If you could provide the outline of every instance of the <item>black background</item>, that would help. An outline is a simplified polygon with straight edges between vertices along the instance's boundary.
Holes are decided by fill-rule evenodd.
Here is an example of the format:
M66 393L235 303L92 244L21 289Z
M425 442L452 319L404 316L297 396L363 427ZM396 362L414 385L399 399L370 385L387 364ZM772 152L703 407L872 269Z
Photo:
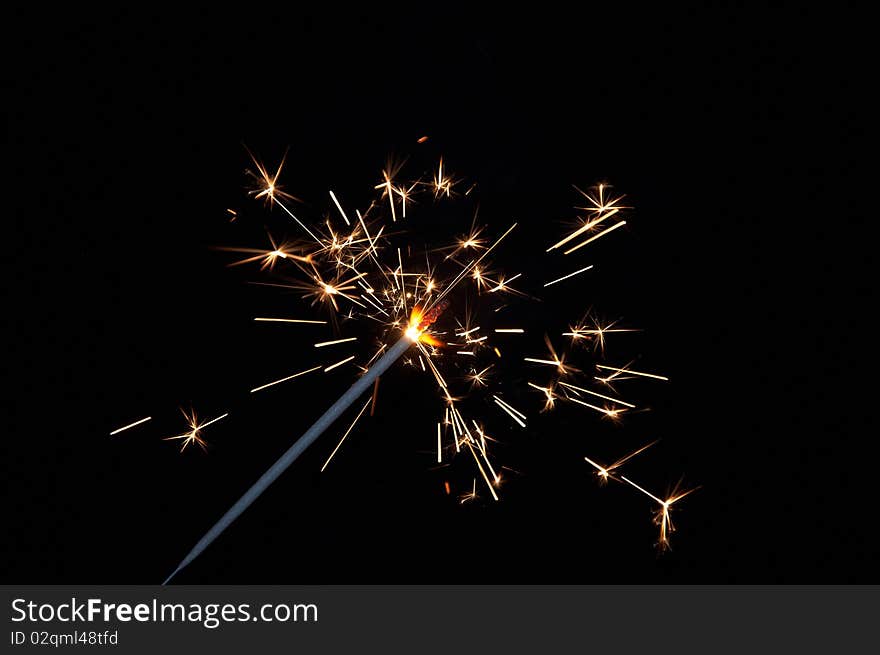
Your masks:
M374 425L357 433L328 472L316 473L334 438L324 438L178 580L191 583L624 582L877 582L868 481L858 470L873 435L861 413L859 313L870 305L869 278L851 271L868 260L855 248L868 218L855 205L865 191L857 186L865 54L856 19L791 11L724 11L483 13L451 7L429 12L281 16L255 6L233 15L131 14L14 16L7 59L8 174L5 250L9 263L7 426L2 441L8 515L2 542L7 581L25 583L158 583L209 526L347 384L344 375L321 387L305 384L245 400L247 388L298 369L309 338L251 322L253 315L302 309L299 299L247 286L253 271L224 268L230 257L209 249L215 245L261 246L261 227L284 224L246 200L244 142L272 164L290 147L283 183L307 202L302 212L320 217L329 187L363 207L389 154L408 156L418 173L443 154L452 169L478 183L482 216L495 227L519 219L524 228L510 247L511 267L536 255L578 202L571 186L610 180L637 208L625 231L580 261L600 265L574 298L551 296L561 324L590 308L646 330L614 347L671 377L670 385L636 387L653 409L615 427L567 407L532 420L527 435L497 423L518 474L508 476L501 502L456 503L471 474L458 475L450 498L442 490L446 472L431 470L433 386L410 369L384 378ZM661 490L681 477L702 487L678 511L672 553L656 556L650 504L630 488L597 488L583 455L608 459L658 436L663 441L630 469L649 488ZM180 453L159 437L180 431L179 405L191 404L206 418L233 407L233 416L206 434L212 450ZM111 439L108 430L149 413L153 423ZM245 208L246 216L230 224L226 207Z

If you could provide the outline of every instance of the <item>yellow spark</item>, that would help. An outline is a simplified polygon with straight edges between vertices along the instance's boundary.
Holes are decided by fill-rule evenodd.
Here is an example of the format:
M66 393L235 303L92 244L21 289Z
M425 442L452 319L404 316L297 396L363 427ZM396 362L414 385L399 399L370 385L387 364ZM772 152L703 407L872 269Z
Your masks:
M441 430L441 425L438 421L437 426L437 462L438 464L442 463L442 453Z
M561 362L558 360L547 360L527 357L523 360L535 363L544 364L554 366L560 366Z
M459 496L459 500L460 504L474 500L477 498L476 489L476 479L473 479L473 485L472 492Z
M547 335L545 335L545 343L552 358L552 360L547 359L526 357L524 360L532 363L555 366L561 375L566 375L570 373L577 372L577 369L569 366L564 366L564 355L561 359L556 353L551 341Z
M623 410L601 407L596 406L573 397L568 397L569 401L577 403L587 407L603 414L607 417L613 419L617 419Z
M561 240L546 250L545 252L549 252L561 246L593 228L600 223L617 213L618 213L619 209L613 209L607 213L587 222L578 229Z
M652 494L634 482L630 480L624 476L621 476L621 479L652 499L662 506L666 503L665 502Z
M592 337L597 337L595 343L595 347L602 352L604 352L605 342L605 335L612 333L639 332L640 330L628 328L613 328L617 321L612 322L603 327L596 318L591 320L595 328L588 328L582 323L578 325L569 327L570 331L561 333L564 336L570 336L575 341Z
M601 484L606 484L609 478L617 479L612 473L627 461L649 448L657 443L657 439L619 459L609 466L605 467L587 457L583 458L597 470L597 475Z
M338 210L342 216L347 226L350 226L350 222L337 198L332 190L328 191L332 199Z
M605 199L604 190L610 186L601 182L597 187L598 193L598 198L589 194L584 192L576 186L573 187L591 203L592 207L578 207L582 209L595 213L601 214L614 208L623 209L631 208L618 205L624 198L625 196L610 197Z
M354 359L356 355L353 355L324 369L325 373L346 363Z
M481 474L495 501L499 500L494 488L475 453L473 446L469 440L466 443L470 452L473 457L478 469ZM476 497L475 486L474 488L474 497Z
M605 370L609 370L615 372L615 374L612 378L619 374L627 374L656 379L664 381L669 381L668 377L655 374L642 372L631 370L625 367L623 368L612 367L603 365L597 365L597 368Z
M597 469L597 474L599 477L602 484L606 483L609 476L609 471L587 457L584 457L585 460L595 468Z
M443 169L443 161L441 157L439 162L437 174L433 181L435 198L444 195L450 198L452 187L456 182L450 177L444 176Z
M669 548L669 536L675 529L671 519L670 511L673 504L687 496L696 490L696 487L682 492L678 492L678 484L671 495L663 501L627 478L622 476L621 479L652 499L660 505L660 509L656 512L654 520L655 524L659 526L660 532L658 543L659 549L664 550Z
M463 250L471 249L476 250L485 249L486 240L480 237L481 233L485 230L485 226L481 227L477 229L472 226L471 231L465 236L458 238L452 251L446 256L446 260L453 258Z
M189 431L179 435L165 438L162 440L178 440L182 441L180 452L183 452L190 444L195 444L207 452L207 444L201 437L201 430L210 425L228 416L228 412L202 424L199 424L195 410L191 410L189 416L184 409L180 409L186 419L190 429Z
M409 188L399 187L394 188L394 191L400 196L402 209L402 217L406 219L406 211L407 205L411 200L411 195L418 183L414 183Z
M148 416L110 432L110 436L112 436L129 429L148 421L152 419Z
M471 383L471 387L480 386L486 386L487 384L486 380L493 365L490 365L478 372L472 369L472 374L466 377Z
M291 323L314 324L326 324L327 321L316 320L294 319L277 318L261 317L256 317L253 321L268 322L280 322Z
M526 424L523 422L527 417L497 396L493 395L493 398L497 405L516 421L521 427L525 428Z
M552 281L547 283L543 285L545 288L552 285L557 283L589 270L593 268L593 264L586 267Z
M281 189L277 182L286 160L287 152L284 154L274 175L270 175L265 167L255 156L250 150L246 148L253 162L257 169L256 173L250 170L247 172L257 181L257 186L248 193L258 199L263 198L269 204L281 198L293 200L299 200Z
M331 460L339 449L346 438L369 405L372 403L372 396L365 404L344 434L319 471L323 472Z
M489 290L489 293L494 293L500 291L506 291L511 290L506 286L515 279L519 278L522 274L520 273L507 280L502 277L497 283L495 287Z
M542 387L534 383L528 381L527 385L538 390L545 394L545 406L543 411L548 411L552 409L555 405L555 395L553 394L552 387Z
M268 235L272 250L249 248L227 247L216 247L213 249L222 251L244 253L254 255L231 263L226 266L231 267L235 267L259 261L261 262L260 270L274 270L275 265L279 259L289 260L306 263L311 263L311 256L301 256L294 254L288 250L290 244L284 243L278 245L270 234Z
M520 328L503 328L499 329L495 329L495 333L515 333L520 334L524 333L524 329Z
M577 250L602 237L626 224L626 221L620 221L615 225L600 232L583 242L565 251L564 254L567 255Z
M252 393L263 390L264 389L284 382L317 370L322 367L319 365L312 368L294 374L283 378L252 389L249 391Z
M317 348L349 342L357 340L357 337L350 337L352 338L347 338L331 341L316 343L312 345Z
M392 184L391 179L387 171L383 171L383 175L385 179L386 194L387 194L389 201L393 222L396 222L396 214L393 195L393 188Z
M561 381L560 384L565 387L589 394L600 398L623 405L630 408L635 408L635 405L629 403L616 398L611 397L574 385Z

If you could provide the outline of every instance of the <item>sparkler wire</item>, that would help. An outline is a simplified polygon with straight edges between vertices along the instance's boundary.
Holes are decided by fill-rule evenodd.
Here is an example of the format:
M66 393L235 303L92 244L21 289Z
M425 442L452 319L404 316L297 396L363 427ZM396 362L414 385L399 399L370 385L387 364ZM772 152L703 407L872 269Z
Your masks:
M164 586L178 573L194 560L239 516L328 428L359 398L366 392L378 377L382 374L413 345L413 341L405 335L396 343L361 377L236 501L236 502L197 543L176 568L163 583Z

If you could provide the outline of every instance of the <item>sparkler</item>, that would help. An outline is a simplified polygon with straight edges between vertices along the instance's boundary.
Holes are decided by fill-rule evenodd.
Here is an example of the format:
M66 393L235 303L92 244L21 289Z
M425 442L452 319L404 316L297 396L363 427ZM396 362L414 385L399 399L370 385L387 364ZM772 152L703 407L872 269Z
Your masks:
M391 248L391 239L404 232L419 196L425 193L441 204L465 195L456 189L462 180L451 173L442 158L429 178L399 181L400 166L387 165L374 188L378 195L365 210L345 205L345 195L328 189L330 206L322 224L308 226L287 205L296 199L278 184L285 158L273 174L249 152L256 168L250 174L255 183L249 195L283 211L301 233L301 240L277 241L269 234L270 249L222 248L246 255L232 266L259 265L260 270L276 274L281 267L295 271L296 277L254 284L297 291L315 307L328 314L330 318L256 316L254 322L337 326L340 319L376 329L359 334L312 341L308 351L316 355L336 354L292 374L250 389L251 394L309 375L357 369L359 378L322 414L198 541L165 582L191 563L311 445L354 404L361 401L360 409L320 468L324 471L370 407L370 417L376 410L380 377L399 359L434 379L443 407L440 422L426 421L426 433L436 440L436 464L448 466L446 454L468 453L476 472L468 493L459 496L460 503L476 500L478 480L496 501L502 480L489 452L492 440L467 405L467 397L479 395L497 410L493 417L509 429L529 429L529 410L506 384L504 392L497 385L512 377L506 369L524 361L533 365L536 372L552 376L550 380L525 381L523 391L540 391L542 401L541 414L555 409L560 401L592 410L616 421L636 404L589 388L579 381L581 371L565 361L569 353L557 353L549 337L543 336L549 355L502 357L500 343L527 342L531 332L509 318L496 327L496 314L509 305L506 299L534 298L530 294L511 287L537 283L543 290L592 270L593 264L546 282L530 271L505 275L488 259L517 226L515 222L493 239L489 225L477 226L475 211L468 231L437 248L424 248L424 262L417 256L422 246L410 240ZM583 196L588 199L587 214L573 231L548 248L547 253L569 255L623 226L621 196L610 196L603 184ZM563 333L574 344L587 339L602 353L607 335L634 330L583 321ZM656 374L598 364L596 380L605 384L633 377L668 379ZM193 411L187 418L188 431L167 439L205 448L201 430L228 415L200 424ZM675 492L660 505L661 544L667 545L672 528L668 507L691 492ZM648 446L606 467L587 459L603 478L633 483L615 474L617 468ZM370 348L368 354L345 352L345 348ZM149 419L144 419L113 431L122 432ZM469 394L458 388L463 380L469 387ZM442 253L442 257L432 262L431 253ZM434 327L442 319L449 327Z

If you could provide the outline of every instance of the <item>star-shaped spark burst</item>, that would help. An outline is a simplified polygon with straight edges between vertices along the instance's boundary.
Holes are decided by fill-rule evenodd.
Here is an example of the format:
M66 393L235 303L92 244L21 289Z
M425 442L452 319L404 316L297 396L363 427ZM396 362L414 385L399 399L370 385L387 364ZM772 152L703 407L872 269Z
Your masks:
M277 243L271 234L267 234L272 249L224 247L214 247L215 250L248 254L252 256L227 264L228 268L256 262L261 262L260 270L266 270L273 271L277 263L282 260L298 261L304 263L309 263L313 260L310 255L302 256L293 252L294 247L292 242L286 242Z
M620 479L615 475L615 471L619 468L626 462L656 444L660 440L655 440L647 444L619 459L610 465L604 466L594 461L587 457L583 458L596 469L596 474L600 485L606 485L609 479L620 481Z
M576 343L586 341L592 342L593 348L599 353L604 354L606 345L605 336L612 333L618 333L639 332L640 330L633 328L625 328L615 327L618 323L620 319L607 323L603 324L597 317L588 315L577 324L569 327L569 331L562 333L562 336L567 336L571 338L572 343Z
M432 180L432 184L435 198L439 198L440 196L451 197L453 187L458 181L447 173L444 173L442 157L441 157L436 174Z
M207 443L201 438L201 431L206 427L228 416L228 412L204 423L200 424L195 410L191 409L188 415L185 409L180 409L188 424L189 430L182 434L165 438L164 440L177 440L182 441L180 451L181 453L189 446L193 444L198 445L203 451L207 451Z
M659 504L660 508L655 512L654 519L654 523L659 526L659 537L657 545L661 551L670 549L669 536L676 530L671 519L671 509L674 503L678 502L698 489L698 487L692 488L684 491L680 491L681 480L676 484L666 499L660 499L624 476L619 478Z
M246 148L257 171L247 170L247 174L254 180L255 186L247 192L256 199L263 199L267 205L271 205L272 203L281 199L293 200L299 202L299 199L288 193L286 193L278 183L278 179L281 173L286 160L287 152L283 156L274 175L270 174L265 166L250 150Z

